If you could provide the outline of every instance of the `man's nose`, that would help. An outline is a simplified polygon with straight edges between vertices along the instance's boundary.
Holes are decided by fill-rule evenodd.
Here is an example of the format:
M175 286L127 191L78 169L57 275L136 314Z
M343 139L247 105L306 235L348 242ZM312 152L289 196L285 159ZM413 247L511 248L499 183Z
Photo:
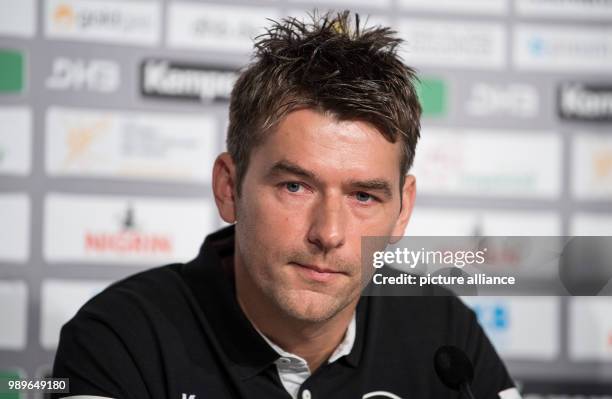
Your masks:
M341 247L345 241L346 218L347 218L345 206L342 196L338 195L338 197L328 197L323 199L312 208L311 224L308 235L308 241L317 246L322 252L327 252L335 248Z

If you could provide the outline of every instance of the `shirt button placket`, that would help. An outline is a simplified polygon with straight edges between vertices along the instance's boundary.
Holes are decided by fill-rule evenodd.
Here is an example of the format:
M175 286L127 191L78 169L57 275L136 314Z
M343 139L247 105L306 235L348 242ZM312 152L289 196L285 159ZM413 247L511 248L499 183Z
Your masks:
M302 391L301 399L312 399L312 395L310 391L307 389L306 389Z

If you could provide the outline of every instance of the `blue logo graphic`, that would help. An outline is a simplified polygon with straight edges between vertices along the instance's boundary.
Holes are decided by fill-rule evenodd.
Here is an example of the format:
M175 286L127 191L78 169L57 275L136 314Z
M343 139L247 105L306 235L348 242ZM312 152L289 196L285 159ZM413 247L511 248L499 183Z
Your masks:
M540 38L538 37L534 37L529 41L528 46L530 51L532 55L537 56L541 56L543 53L545 49L544 41Z
M475 312L480 323L487 332L494 333L504 332L508 330L510 326L510 313L507 305L500 303L493 304L478 304L473 306L472 308Z

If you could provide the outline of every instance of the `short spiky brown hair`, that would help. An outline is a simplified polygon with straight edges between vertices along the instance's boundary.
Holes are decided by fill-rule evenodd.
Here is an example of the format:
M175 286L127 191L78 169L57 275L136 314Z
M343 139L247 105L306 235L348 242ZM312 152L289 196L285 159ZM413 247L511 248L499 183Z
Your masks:
M310 108L331 114L340 120L362 120L373 124L391 142L402 141L403 155L400 165L401 178L400 191L406 174L412 164L417 141L419 137L421 108L414 85L416 78L415 71L403 64L396 51L401 39L395 37L396 32L387 27L363 28L358 15L345 11L337 14L328 13L319 17L316 12L311 14L309 23L293 18L287 18L273 24L266 33L256 38L254 59L242 72L231 92L227 148L236 166L236 191L239 196L242 181L247 170L251 150L263 142L266 137L288 113L297 109Z

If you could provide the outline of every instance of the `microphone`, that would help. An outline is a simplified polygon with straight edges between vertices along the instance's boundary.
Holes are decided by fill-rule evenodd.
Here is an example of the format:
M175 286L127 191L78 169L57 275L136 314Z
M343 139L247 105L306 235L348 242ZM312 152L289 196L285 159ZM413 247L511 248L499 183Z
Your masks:
M434 356L434 367L437 374L444 385L453 390L457 390L461 392L463 396L469 399L475 399L470 387L474 374L473 365L465 353L460 349L454 346L441 346L436 352Z

